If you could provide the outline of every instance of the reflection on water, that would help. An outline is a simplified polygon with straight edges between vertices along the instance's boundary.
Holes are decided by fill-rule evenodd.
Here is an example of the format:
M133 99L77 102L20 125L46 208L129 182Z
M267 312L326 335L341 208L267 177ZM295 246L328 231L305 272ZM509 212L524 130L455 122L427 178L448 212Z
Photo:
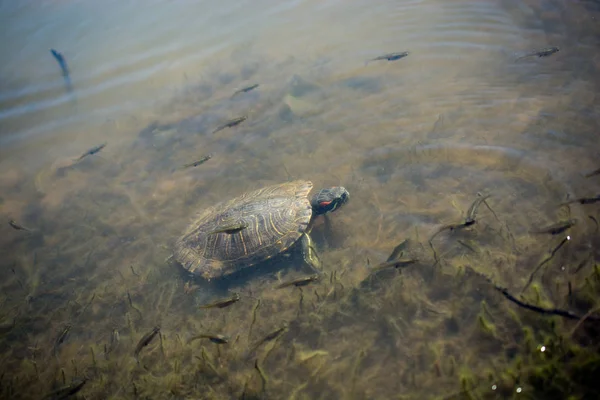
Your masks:
M0 394L5 398L63 398L73 392L84 398L404 398L596 398L598 294L600 290L598 203L559 205L572 198L598 196L599 176L583 176L598 168L599 9L596 2L522 1L311 1L279 2L263 0L256 2L131 3L103 2L0 2L4 62L0 69L0 225L0 360ZM300 253L292 251L234 278L213 282L192 279L170 259L175 241L202 208L267 185L309 178L316 188L344 185L352 200L327 220L317 218L311 234L323 266L323 277L306 285L277 287L306 275ZM62 51L68 64L75 101L66 91L60 67L47 49ZM533 233L546 226L573 218L578 222L563 233ZM516 58L532 50L558 45L560 52L547 57ZM410 51L406 58L365 62L386 53ZM240 298L225 307L199 307L236 294ZM491 195L473 212L471 205L482 195ZM244 115L244 121L215 130Z

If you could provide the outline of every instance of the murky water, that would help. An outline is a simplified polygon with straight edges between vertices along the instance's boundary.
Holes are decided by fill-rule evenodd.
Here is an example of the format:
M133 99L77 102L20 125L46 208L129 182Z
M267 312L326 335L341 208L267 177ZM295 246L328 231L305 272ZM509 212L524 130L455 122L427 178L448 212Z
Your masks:
M86 399L125 398L422 399L435 398L594 398L598 359L596 311L600 291L598 203L559 205L569 199L599 195L600 175L584 176L599 167L600 5L593 1L291 1L101 2L0 2L1 51L5 56L0 67L0 217L5 221L0 228L0 395L5 398L39 398L65 386L86 382L75 395ZM218 282L191 280L182 268L168 261L176 240L199 210L251 190L296 179L310 179L317 188L341 185L349 190L351 201L329 217L329 224L318 218L311 233L322 262L323 278L306 286L274 289L282 282L306 275L298 248L242 275ZM439 229L462 223L479 195L491 194L478 208L473 226ZM566 219L576 219L575 225L555 235L531 232ZM375 271L404 240L400 267ZM198 307L237 292L241 300L223 309ZM60 51L67 62L72 91L67 86L50 48ZM555 46L561 50L551 56L516 59L530 51ZM157 325L161 331L134 357L136 344ZM385 53L409 51L408 57L366 62ZM226 345L194 336L209 333L229 336ZM238 125L213 132L228 120L247 115ZM183 167L210 154L212 158L197 167ZM87 150L103 144L97 153L80 158ZM255 84L260 86L246 92L235 91ZM551 315L557 308L573 314Z

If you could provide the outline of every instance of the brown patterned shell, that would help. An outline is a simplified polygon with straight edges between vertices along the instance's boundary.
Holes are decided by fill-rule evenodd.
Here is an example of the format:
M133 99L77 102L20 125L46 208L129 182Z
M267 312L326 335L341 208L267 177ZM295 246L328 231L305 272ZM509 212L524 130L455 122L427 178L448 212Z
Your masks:
M184 234L176 241L174 258L187 270L206 279L221 277L257 264L286 250L299 239L306 230L312 217L312 209L308 196L313 186L312 181L300 180L267 187L244 194L231 200L220 203L201 212L188 227ZM221 224L232 220L245 222L248 227L235 233L211 233Z

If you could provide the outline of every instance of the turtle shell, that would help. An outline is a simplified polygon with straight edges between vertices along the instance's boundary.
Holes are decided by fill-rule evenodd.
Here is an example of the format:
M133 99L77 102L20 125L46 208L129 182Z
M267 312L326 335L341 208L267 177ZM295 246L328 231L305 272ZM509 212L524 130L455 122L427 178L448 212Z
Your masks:
M267 187L246 193L234 199L220 203L206 209L198 214L182 236L176 241L174 257L185 269L206 279L222 277L259 263L285 251L298 240L307 229L313 214L308 195L313 186L312 181L300 180ZM231 221L242 222L245 228L234 232L214 232Z

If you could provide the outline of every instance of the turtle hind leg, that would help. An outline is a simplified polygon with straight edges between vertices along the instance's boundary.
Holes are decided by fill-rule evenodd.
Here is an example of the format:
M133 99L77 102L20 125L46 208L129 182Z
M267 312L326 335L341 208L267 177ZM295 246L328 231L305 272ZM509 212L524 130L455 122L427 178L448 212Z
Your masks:
M304 234L301 239L302 248L302 252L305 262L312 272L315 272L319 274L323 273L321 267L321 262L319 258L318 254L310 237L308 234Z

